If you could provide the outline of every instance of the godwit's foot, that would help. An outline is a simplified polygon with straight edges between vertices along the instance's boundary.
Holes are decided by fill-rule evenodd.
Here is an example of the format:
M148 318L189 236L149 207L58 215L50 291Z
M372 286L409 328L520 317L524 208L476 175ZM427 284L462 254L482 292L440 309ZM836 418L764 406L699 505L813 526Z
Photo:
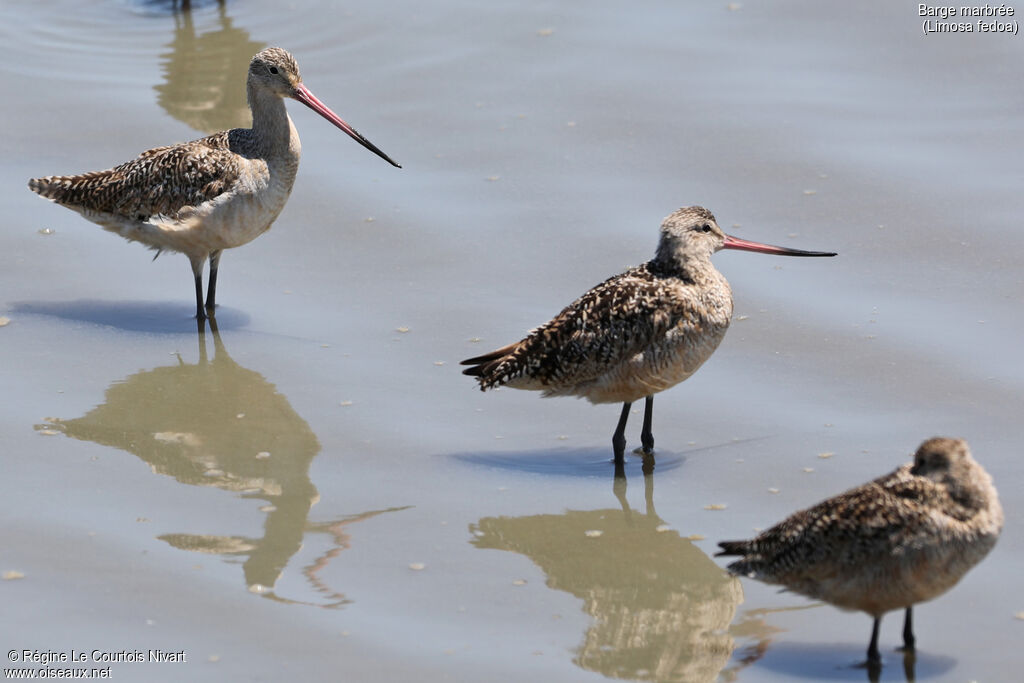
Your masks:
M625 438L616 439L613 435L613 461L617 469L623 467L625 462L624 454L625 450Z
M641 446L633 451L638 455L646 457L655 455L653 436L642 434L641 437Z
M876 659L869 658L864 661L859 663L852 666L852 668L866 669L870 670L874 668L881 669L882 665L882 661L880 656Z

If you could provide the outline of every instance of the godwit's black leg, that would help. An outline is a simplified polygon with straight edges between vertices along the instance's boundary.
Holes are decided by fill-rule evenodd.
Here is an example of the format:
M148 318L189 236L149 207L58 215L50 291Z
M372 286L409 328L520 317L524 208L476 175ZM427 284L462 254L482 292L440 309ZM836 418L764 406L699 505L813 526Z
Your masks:
M881 659L878 644L881 617L876 617L874 620L871 639L867 653L867 663L868 668L881 666Z
M913 633L912 616L912 606L906 608L903 632L903 642L904 644L902 650L906 652L913 652L915 649L916 640Z
M193 260L192 267L194 275L196 299L196 319L201 321L206 319L206 314L204 309L203 300L202 273L203 261L197 263Z
M205 307L211 317L215 315L215 305L217 277L221 250L217 250L209 253L210 272Z
M630 401L623 404L617 427L613 435L612 442L615 461L617 467L624 464L624 454L626 441L625 436L625 429L628 419L631 406Z
M642 430L641 435L642 450L645 455L652 455L654 447L654 438L652 432L653 395L645 397L645 410Z

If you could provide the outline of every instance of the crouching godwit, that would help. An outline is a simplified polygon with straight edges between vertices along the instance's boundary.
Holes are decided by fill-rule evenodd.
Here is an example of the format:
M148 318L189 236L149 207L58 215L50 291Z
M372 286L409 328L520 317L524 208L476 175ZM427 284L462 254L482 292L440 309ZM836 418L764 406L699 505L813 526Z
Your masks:
M301 147L297 132L286 111L283 99L288 97L305 104L373 152L396 167L400 166L317 99L302 82L296 61L287 51L273 46L256 54L248 65L247 96L252 115L252 128L227 130L192 142L150 149L134 159L110 169L69 176L53 176L29 180L29 189L79 213L84 217L129 240L138 241L159 252L166 250L181 252L189 257L195 280L197 319L214 314L218 266L222 250L246 244L270 228L289 198L299 163ZM204 309L201 269L208 258L210 262L209 284Z
M624 403L612 442L617 466L624 462L625 430L631 403L645 397L645 412L641 438L644 453L653 453L652 415L653 395L685 380L697 370L719 345L730 323L733 307L730 285L711 263L712 254L721 249L736 249L791 256L835 256L835 253L805 251L751 242L724 234L710 211L698 206L677 209L663 221L655 258L595 286L560 312L554 319L530 332L525 339L480 356L462 361L465 374L477 377L482 390L504 385L514 388L542 391L545 397L571 395L588 399L592 403Z
M842 609L865 611L875 619L866 664L875 669L882 663L877 646L881 616L892 610L906 608L903 634L904 650L913 652L912 605L932 599L950 589L993 548L1003 525L1003 513L990 476L972 457L965 440L935 437L922 443L912 461L887 475L796 513L752 540L722 542L720 555L739 555L743 557L727 566L731 572L782 586L812 598L826 601Z

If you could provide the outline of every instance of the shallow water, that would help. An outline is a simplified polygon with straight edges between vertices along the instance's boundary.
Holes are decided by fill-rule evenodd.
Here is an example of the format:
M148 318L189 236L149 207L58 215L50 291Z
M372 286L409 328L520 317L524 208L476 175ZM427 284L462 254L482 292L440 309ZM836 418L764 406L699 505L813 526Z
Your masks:
M203 3L187 16L162 3L56 1L0 5L0 34L5 40L2 185L6 209L0 241L1 380L9 398L0 420L4 470L0 501L5 529L0 571L25 575L3 581L2 650L186 651L187 663L114 663L118 680L524 680L859 680L871 620L723 574L711 558L717 540L745 536L810 503L897 467L925 436L965 436L1001 491L1007 526L995 551L949 594L917 609L917 680L1007 680L1019 668L1022 475L1016 465L1024 386L1018 346L1024 334L1024 234L1019 230L1022 39L996 35L921 35L917 4L727 3L407 3ZM700 373L656 399L657 468L649 478L633 458L625 488L612 485L609 440L619 408L504 390L484 395L458 373L458 360L514 340L603 278L651 256L662 216L694 202L712 208L725 230L753 240L841 252L832 260L785 259L726 252L715 259L735 290L736 320L721 347ZM196 335L188 261L125 243L24 189L28 177L108 167L146 149L245 122L243 71L253 52L274 43L295 53L309 88L405 168L394 170L300 106L290 106L305 153L292 199L272 231L222 259L217 334ZM884 680L905 680L896 614L883 621ZM639 413L626 435L637 446Z

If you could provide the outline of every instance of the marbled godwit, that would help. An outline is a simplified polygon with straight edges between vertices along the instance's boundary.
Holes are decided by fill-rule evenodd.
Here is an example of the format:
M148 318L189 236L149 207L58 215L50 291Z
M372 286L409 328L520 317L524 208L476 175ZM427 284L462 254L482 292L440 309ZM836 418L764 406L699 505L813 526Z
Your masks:
M401 167L318 100L302 83L296 61L287 51L272 46L256 54L248 67L247 94L253 120L252 129L231 129L191 142L152 149L112 169L69 176L53 176L29 180L30 190L78 212L84 217L129 240L138 241L157 251L169 250L184 253L190 260L195 280L197 319L214 314L218 265L222 250L246 244L270 228L289 198L302 152L298 134L285 108L283 98L288 97L307 105L358 142L396 167ZM211 264L204 312L201 269L208 258Z
M984 558L996 542L1003 523L1003 513L990 476L972 457L965 440L935 437L922 443L912 461L887 475L796 513L752 540L722 542L720 555L739 555L743 557L727 566L731 572L779 585L812 598L826 601L842 609L865 611L875 619L867 655L869 667L879 667L878 635L882 615L905 607L904 650L913 652L912 605L937 597L955 585L967 571Z
M650 261L611 278L588 291L549 322L531 331L525 339L480 356L462 361L465 374L477 377L482 390L504 385L514 388L542 391L545 397L571 395L588 399L592 403L624 403L612 441L617 466L624 462L625 430L631 403L645 397L645 412L641 440L644 453L652 453L654 441L651 430L653 395L690 377L716 349L729 326L733 307L731 290L725 278L711 265L711 254L721 249L737 249L792 256L836 256L830 252L811 252L751 242L724 234L711 212L700 206L677 209L663 221L656 256Z

